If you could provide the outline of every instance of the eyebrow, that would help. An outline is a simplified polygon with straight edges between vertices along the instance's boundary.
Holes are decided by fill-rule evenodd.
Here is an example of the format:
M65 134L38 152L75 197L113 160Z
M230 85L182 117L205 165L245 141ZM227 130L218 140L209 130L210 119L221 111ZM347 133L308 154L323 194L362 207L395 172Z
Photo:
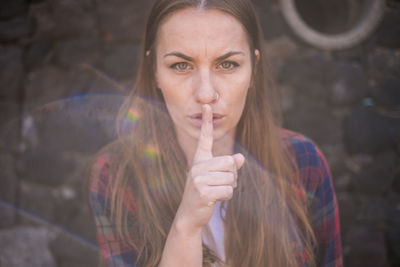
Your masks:
M172 52L164 55L164 58L170 56L174 56L179 57L188 61L193 62L194 60L193 58L182 53L178 52ZM234 55L241 54L245 55L243 54L245 53L238 51L231 51L217 58L216 61L222 61Z
M170 52L172 53L168 53L164 55L164 58L168 56L174 56L182 58L188 61L189 61L193 62L194 60L193 58L186 55L182 53L178 52Z
M234 55L240 54L244 55L244 53L239 51L233 51L226 53L226 54L219 57L218 57L216 61L222 61Z

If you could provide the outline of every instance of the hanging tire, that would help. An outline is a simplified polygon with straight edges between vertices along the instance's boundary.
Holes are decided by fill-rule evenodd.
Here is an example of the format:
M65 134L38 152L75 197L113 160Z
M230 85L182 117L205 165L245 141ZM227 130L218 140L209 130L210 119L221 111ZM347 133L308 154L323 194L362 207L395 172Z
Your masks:
M345 32L337 34L325 34L315 30L305 23L305 21L300 16L295 4L295 0L279 0L281 11L290 28L293 30L294 34L304 41L311 45L324 50L340 50L353 47L359 44L367 38L377 27L383 15L385 6L385 0L367 0L369 7L365 13L362 16L359 23L349 30Z

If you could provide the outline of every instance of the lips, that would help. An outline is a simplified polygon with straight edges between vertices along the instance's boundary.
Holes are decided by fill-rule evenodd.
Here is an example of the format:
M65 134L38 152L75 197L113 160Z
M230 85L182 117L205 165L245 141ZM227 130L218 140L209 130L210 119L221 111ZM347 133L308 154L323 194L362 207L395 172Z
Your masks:
M202 113L197 113L190 116L189 116L193 124L197 127L201 127L202 123ZM225 116L217 113L213 113L213 124L214 126L218 126L220 122L221 122L224 117Z
M197 113L190 116L193 119L197 119L201 120L202 118L202 113ZM224 116L222 115L217 113L213 113L213 120L221 119Z

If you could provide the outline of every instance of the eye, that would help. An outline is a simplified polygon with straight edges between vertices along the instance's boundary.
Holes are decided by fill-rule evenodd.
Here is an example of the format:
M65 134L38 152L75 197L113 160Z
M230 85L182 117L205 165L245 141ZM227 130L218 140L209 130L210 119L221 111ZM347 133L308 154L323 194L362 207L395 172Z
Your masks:
M190 67L188 63L186 62L180 62L176 63L172 65L171 64L171 68L177 70L179 72L184 72L191 68Z
M219 66L219 68L222 68L224 70L231 70L239 66L239 64L235 62L231 61L226 61L222 62Z

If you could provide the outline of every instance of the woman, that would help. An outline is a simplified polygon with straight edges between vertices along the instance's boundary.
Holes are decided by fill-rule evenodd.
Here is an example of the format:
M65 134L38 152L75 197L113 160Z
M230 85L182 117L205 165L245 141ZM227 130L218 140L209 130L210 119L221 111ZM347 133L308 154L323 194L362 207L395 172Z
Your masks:
M119 119L120 125L126 125L126 118L130 118L131 126L122 130L119 140L102 151L93 166L90 178L90 201L96 222L104 257L109 266L342 266L338 211L329 171L323 156L313 143L303 136L280 128L274 117L273 100L263 64L262 35L253 9L249 1L243 0L160 0L155 3L148 19L141 62L134 89L121 109Z

